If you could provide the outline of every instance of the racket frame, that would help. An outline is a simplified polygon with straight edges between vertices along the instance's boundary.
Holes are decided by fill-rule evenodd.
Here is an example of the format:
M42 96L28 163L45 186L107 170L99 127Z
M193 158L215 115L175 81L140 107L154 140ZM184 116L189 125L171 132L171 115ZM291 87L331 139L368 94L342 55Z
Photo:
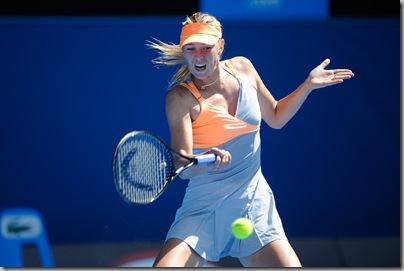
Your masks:
M206 154L198 155L194 157L189 157L182 154L178 152L173 149L159 136L149 131L143 130L139 130L137 131L133 131L128 133L121 139L116 148L113 157L113 177L116 188L121 197L128 203L145 204L151 203L157 199L167 188L170 183L183 171L189 168L194 165L201 164L211 164L215 162L216 156L213 154ZM169 155L172 162L167 176L161 189L152 197L148 201L144 201L138 202L130 199L125 196L121 190L118 183L120 180L118 172L120 167L118 158L123 145L131 138L138 134L146 134L152 137L162 145L167 151ZM180 167L174 172L174 154L189 161L189 162L184 165Z

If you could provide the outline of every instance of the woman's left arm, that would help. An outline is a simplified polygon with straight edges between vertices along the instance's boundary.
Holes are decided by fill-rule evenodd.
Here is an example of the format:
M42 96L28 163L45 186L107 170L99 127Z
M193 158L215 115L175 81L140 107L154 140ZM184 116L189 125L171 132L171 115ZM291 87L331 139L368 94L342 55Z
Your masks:
M246 58L242 57L238 57L236 67L240 67L242 74L251 79L250 82L256 87L262 116L265 122L272 128L279 129L283 127L296 113L300 108L310 93L315 89L322 88L344 82L344 80L352 78L354 75L352 71L348 69L340 69L326 70L325 67L330 63L330 59L325 59L321 64L314 68L304 82L288 95L279 100L275 99L265 85L251 62Z

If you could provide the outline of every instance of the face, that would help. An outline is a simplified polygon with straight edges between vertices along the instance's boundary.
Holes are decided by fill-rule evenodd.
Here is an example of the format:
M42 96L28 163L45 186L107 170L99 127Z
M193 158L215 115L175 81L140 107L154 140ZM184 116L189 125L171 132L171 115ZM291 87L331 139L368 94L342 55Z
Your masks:
M214 45L209 45L201 43L194 43L188 44L182 47L183 55L185 59L187 65L191 73L192 74L199 79L203 79L210 75L219 65L223 42L221 40Z

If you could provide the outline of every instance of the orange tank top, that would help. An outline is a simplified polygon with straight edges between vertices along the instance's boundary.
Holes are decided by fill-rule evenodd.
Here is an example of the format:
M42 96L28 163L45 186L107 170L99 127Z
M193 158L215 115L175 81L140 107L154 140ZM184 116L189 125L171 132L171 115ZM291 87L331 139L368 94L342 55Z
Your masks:
M233 116L226 111L215 106L204 99L193 82L187 83L184 82L180 84L187 88L195 97L198 101L200 106L200 112L198 117L192 122L193 134L193 148L209 148L221 145L235 138L240 135L252 132L259 130L259 125L250 124ZM225 65L224 69L238 79L235 70L230 61L225 61ZM239 103L237 106L237 111L238 109Z

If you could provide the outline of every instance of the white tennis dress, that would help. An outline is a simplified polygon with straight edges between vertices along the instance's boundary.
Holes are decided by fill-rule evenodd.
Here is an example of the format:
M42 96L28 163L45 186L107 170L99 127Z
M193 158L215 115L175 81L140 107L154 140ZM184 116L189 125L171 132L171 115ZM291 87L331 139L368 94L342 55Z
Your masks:
M183 240L201 256L209 261L217 261L226 256L240 258L248 256L254 253L270 242L281 239L287 239L275 203L273 193L261 171L261 165L260 152L261 148L259 127L261 122L261 114L257 96L257 91L247 82L237 77L237 73L231 63L227 60L224 68L239 80L240 91L236 113L234 117L227 113L220 113L240 121L241 125L234 124L234 129L230 129L231 139L217 146L230 152L233 160L225 170L217 170L213 168L200 175L189 180L181 207L177 210L175 218L167 234L166 240L176 238ZM254 225L254 231L251 236L243 240L235 239L231 232L231 223L239 217L248 217ZM194 84L191 82L185 85L201 103L201 112L198 118L194 123L202 119L203 108L208 111L214 107L203 99ZM193 153L200 153L209 148L195 148ZM235 136L233 131L240 127L246 122L245 128L240 128L240 132ZM223 125L224 133L229 130L229 125ZM194 143L194 147L199 145ZM194 136L197 140L198 136Z

